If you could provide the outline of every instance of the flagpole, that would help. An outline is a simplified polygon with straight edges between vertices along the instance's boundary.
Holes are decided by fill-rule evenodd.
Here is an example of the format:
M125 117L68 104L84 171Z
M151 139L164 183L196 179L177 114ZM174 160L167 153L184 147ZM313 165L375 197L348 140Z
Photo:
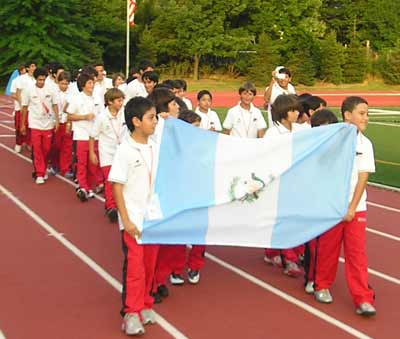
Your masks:
M127 0L126 15L126 78L128 78L129 74L129 67L130 61L129 57L130 43L130 32L129 13L129 4L130 0Z

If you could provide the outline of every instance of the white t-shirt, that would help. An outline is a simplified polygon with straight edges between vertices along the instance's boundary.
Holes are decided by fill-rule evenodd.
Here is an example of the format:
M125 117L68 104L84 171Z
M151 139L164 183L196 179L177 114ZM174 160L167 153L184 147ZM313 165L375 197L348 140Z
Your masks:
M67 111L68 114L86 115L90 113L96 113L95 106L95 101L93 96L89 96L84 93L85 92L81 92L77 95L75 95L70 99ZM89 140L90 133L94 123L94 120L81 120L72 122L73 136L73 140L85 141Z
M68 92L69 98L71 98L76 95L79 95L80 91L79 92L78 86L76 81L72 82L71 82L68 87Z
M114 155L117 149L117 146L121 143L125 120L124 117L124 113L122 109L118 112L116 116L112 115L107 107L104 111L97 116L90 134L91 138L98 138L99 142L99 149L100 165L101 167L108 166L112 165Z
M132 81L127 85L127 86L125 94L126 94L125 103L126 103L131 99L135 97L142 96L140 97L145 97L149 96L145 88L144 84L137 79L136 79Z
M93 95L100 106L100 114L104 109L104 95L106 91L112 88L113 88L111 79L104 77L102 81L100 82L96 82L94 87L93 94Z
M293 85L289 83L287 89L282 88L277 82L275 83L274 83L272 88L270 100L268 106L268 111L267 115L268 121L268 125L271 126L273 125L271 110L271 106L279 95L297 94ZM268 88L267 86L266 91Z
M360 132L359 132L357 136L356 155L351 177L350 191L349 202L352 200L354 193L358 180L358 173L362 172L375 173L375 165L373 145L372 145L371 141ZM366 199L367 201L367 193L365 189L362 196L358 205L357 204L356 212L363 211L367 211Z
M12 81L11 86L10 92L13 94L15 94L17 93L17 89L19 85L20 77L21 76L18 76ZM18 100L14 99L14 111L19 111L21 110L21 106Z
M304 130L304 128L301 124L293 123L292 124L292 131L288 130L284 125L279 122L275 122L277 123L272 124L267 130L264 136L264 138L274 137L285 134L290 133L297 132L303 130Z
M36 82L35 78L32 75L32 77L27 73L24 74L19 76L19 80L17 84L17 89L23 91L33 86L35 86Z
M190 101L191 100L185 97L182 98L183 101L186 105L189 110L192 110L193 108L192 102Z
M64 112L65 105L70 101L68 93L68 90L64 92L57 88L55 92L55 95L59 113L59 122L62 123L66 123L68 119L68 117L67 113Z
M242 108L239 103L238 105L230 109L229 110L225 119L223 123L224 128L231 131L229 135L247 138L257 138L258 131L267 127L264 118L261 113L261 111L252 104L250 105L250 109L249 111Z
M118 147L114 157L111 169L109 174L108 181L123 184L123 196L130 221L132 222L141 230L147 206L149 202L151 194L151 187L154 181L156 150L156 145L150 138L148 144L140 144L134 141L130 135L127 135ZM119 226L121 230L125 229L119 215Z
M56 82L49 76L47 76L45 80L45 86L49 88L54 91L57 91L58 90L58 86Z
M54 118L53 105L57 104L57 100L53 91L49 87L45 86L43 88L39 88L35 85L36 86L31 86L23 90L21 96L21 106L27 106L29 111L28 120L28 124L29 128L33 129L44 130L49 130L54 128Z
M222 127L218 116L216 112L209 109L207 113L204 113L200 111L199 107L197 107L195 111L201 118L200 128L201 128L209 130L213 127L216 131L222 131Z

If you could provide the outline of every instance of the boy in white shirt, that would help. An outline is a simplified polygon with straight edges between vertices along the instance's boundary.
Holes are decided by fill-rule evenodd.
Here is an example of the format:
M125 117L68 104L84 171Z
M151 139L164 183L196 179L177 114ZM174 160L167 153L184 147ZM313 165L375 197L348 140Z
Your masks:
M96 102L100 103L99 104L99 113L101 113L104 109L105 104L104 100L104 96L107 91L108 90L112 88L113 88L112 79L106 77L105 75L105 71L103 63L96 63L98 64L94 64L94 68L97 72L97 79L96 79L94 88L93 95L96 99Z
M259 109L255 107L252 103L256 94L256 87L251 83L246 81L239 89L240 101L238 105L230 109L223 123L224 133L244 138L262 138L264 135L266 127L266 123Z
M296 93L294 86L290 83L291 79L291 74L290 70L282 66L278 66L272 73L272 78L270 83L265 90L264 96L265 106L268 112L268 127L270 127L273 123L271 112L271 106L279 95L297 94Z
M114 156L118 146L121 142L125 120L122 108L124 100L124 93L120 90L116 88L112 88L105 93L105 98L106 108L95 120L95 122L90 134L89 145L89 158L93 165L97 166L100 160L100 165L105 181L105 209L110 222L117 222L117 207L113 197L112 188L111 183L107 181ZM95 150L95 139L98 139L99 160Z
M144 73L143 72L142 78L144 86L148 95L149 95L153 92L159 81L159 77L157 73L154 71L148 71Z
M93 97L94 80L92 76L86 73L82 73L77 80L78 87L81 92L72 98L68 103L67 112L69 115L67 120L72 121L73 139L76 143L77 171L76 175L79 187L76 192L79 199L83 202L94 196L92 189L95 185L100 185L102 181L98 172L100 169L89 161L89 138L94 122L95 116L95 101Z
M148 94L145 88L142 77L144 73L150 71L154 71L154 64L148 60L144 60L140 62L139 69L140 77L128 83L128 85L126 89L126 93L125 103L127 103L130 99L138 96L147 97Z
M368 122L368 104L366 100L360 97L352 96L344 100L341 108L343 120L356 126L358 131L355 159L350 186L350 200L348 210L342 222L320 236L317 245L317 252L314 287L316 300L323 303L331 303L333 300L329 290L335 279L342 242L344 247L346 281L356 309L356 313L363 316L372 316L376 314L374 306L374 292L368 284L368 269L366 253L366 226L367 222L366 215L367 205L366 200L367 196L366 191L369 173L375 172L374 152L372 142L361 133L366 130Z
M22 136L20 132L21 118L21 104L20 99L17 95L17 89L20 80L20 76L26 73L26 69L24 65L18 67L19 76L14 79L11 84L10 93L11 91L11 96L14 100L14 117L15 127L16 143L14 148L15 152L20 153L23 144L26 143L26 136Z
M119 223L122 234L123 251L125 255L123 269L123 290L122 295L123 303L121 313L123 317L122 330L128 335L136 335L145 333L143 325L155 323L155 314L152 309L154 300L150 295L159 245L139 245L135 239L140 236L140 231L146 212L146 208L151 195L155 172L156 146L150 137L154 133L157 123L156 111L152 102L146 98L138 97L130 100L125 107L125 122L131 134L126 136L116 152L108 179L113 185L114 198L118 207Z
M198 106L195 111L201 118L200 127L204 129L221 132L222 131L222 127L218 116L216 112L211 110L212 98L212 94L207 90L202 90L197 94Z
M185 80L181 79L175 79L177 80L172 80L171 84L172 86L172 90L176 96L180 98L185 104L188 110L192 110L193 108L192 102L189 99L185 97L185 95L187 91L187 84Z
M47 178L46 174L48 157L50 151L54 130L57 131L59 123L57 102L53 92L49 88L45 87L45 81L47 74L46 68L39 68L34 71L34 76L36 80L35 85L23 90L21 102L22 120L25 121L29 109L28 126L31 131L31 139L33 150L33 163L35 172L36 184L44 184ZM21 134L25 135L27 131L25 124L21 124Z

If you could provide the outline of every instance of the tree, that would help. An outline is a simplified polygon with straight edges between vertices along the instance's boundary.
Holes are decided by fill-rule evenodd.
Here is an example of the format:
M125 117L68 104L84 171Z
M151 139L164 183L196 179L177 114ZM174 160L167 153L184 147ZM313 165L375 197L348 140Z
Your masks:
M150 31L147 26L146 26L144 30L142 32L139 38L140 39L137 45L137 52L135 56L135 59L139 61L144 59L149 60L150 60L155 63L157 60L157 44L156 40L154 36Z
M80 66L93 60L98 60L101 56L99 45L93 40L91 20L85 15L84 4L78 0L68 0L62 1L50 0L43 2L32 0L17 0L4 2L0 8L1 35L0 46L0 74L7 74L19 64L28 60L33 60L40 65L50 61L57 60L68 68Z
M335 32L330 32L320 43L320 77L323 81L330 82L334 84L339 84L343 81L343 77L342 66L344 62L344 55L343 46L336 41L336 36Z
M363 82L365 78L367 68L366 51L364 47L357 41L352 41L349 46L345 50L345 61L343 67L343 77L345 83L356 83Z
M400 84L400 41L398 41L395 47L385 52L380 61L380 71L382 75L384 81L388 84L396 85Z

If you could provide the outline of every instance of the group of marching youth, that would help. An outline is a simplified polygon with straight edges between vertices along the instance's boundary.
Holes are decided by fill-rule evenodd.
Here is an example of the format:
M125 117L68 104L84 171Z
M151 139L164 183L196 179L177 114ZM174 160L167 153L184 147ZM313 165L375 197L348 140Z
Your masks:
M140 63L137 72L133 69L127 81L122 73L114 74L111 79L106 77L103 64L85 66L72 78L59 63L52 63L46 68L37 68L33 61L20 68L21 75L13 81L11 93L15 101L16 152L20 152L24 144L32 148L35 182L42 185L48 178L48 172L75 179L78 185L76 195L83 203L104 189L106 215L113 222L118 222L121 231L124 255L123 278L123 303L121 313L123 317L123 330L127 335L144 333L144 325L156 322L152 303L159 303L169 295L167 280L173 285L185 284L185 265L187 281L198 284L204 263L205 246L193 245L186 259L186 245L142 245L137 242L143 220L151 215L152 207L156 202L152 194L158 138L157 123L159 119L177 118L200 128L243 138L279 138L281 134L292 133L309 128L338 122L336 116L327 108L325 100L310 94L297 95L291 83L291 72L281 65L273 71L271 81L264 94L265 103L268 113L268 126L261 112L253 103L256 93L256 87L248 81L239 88L239 103L229 109L222 125L216 112L211 109L213 96L209 90L203 90L197 93L197 105L194 111L191 101L185 97L187 88L185 80L166 80L161 83L152 63L145 60ZM295 277L304 274L301 265L305 267L305 291L314 295L317 301L328 304L333 301L329 289L335 278L341 244L344 243L346 275L348 285L357 313L363 315L374 315L374 293L368 284L367 263L365 249L366 207L366 188L368 174L375 171L372 143L363 135L368 123L368 104L362 97L349 97L342 104L343 121L354 124L358 130L356 159L351 182L351 191L348 211L343 221L324 234L304 245L290 249L265 249L264 261L282 269L284 274Z

